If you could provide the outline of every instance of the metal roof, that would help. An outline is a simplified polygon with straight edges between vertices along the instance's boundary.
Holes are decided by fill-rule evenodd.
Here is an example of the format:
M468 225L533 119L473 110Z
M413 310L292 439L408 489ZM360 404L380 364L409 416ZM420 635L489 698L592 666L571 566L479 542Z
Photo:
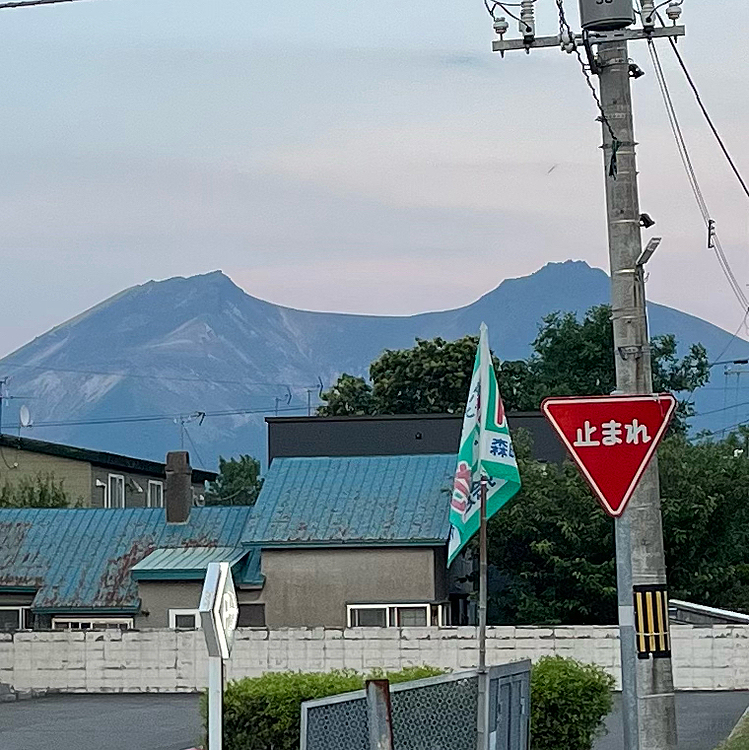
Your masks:
M370 545L384 546L446 543L449 535L449 502L456 462L455 454L433 455L342 457L276 458L267 472L262 489L242 537L242 543L265 547L298 546Z
M241 561L251 551L246 547L178 547L157 548L131 568L133 580L196 579L202 579L209 563L214 562L227 562L232 566Z
M23 437L4 434L0 434L0 446L14 449L59 457L77 461L86 462L96 466L163 478L165 477L165 464L153 461L116 454ZM197 483L213 481L217 478L216 472L197 469L192 468L192 482Z
M135 611L139 604L137 586L131 576L130 569L157 548L236 547L252 507L206 507L192 509L187 524L166 524L164 509L155 508L113 509L0 509L0 589L37 590L32 607L38 611L61 611L105 609ZM259 567L259 551L250 552Z

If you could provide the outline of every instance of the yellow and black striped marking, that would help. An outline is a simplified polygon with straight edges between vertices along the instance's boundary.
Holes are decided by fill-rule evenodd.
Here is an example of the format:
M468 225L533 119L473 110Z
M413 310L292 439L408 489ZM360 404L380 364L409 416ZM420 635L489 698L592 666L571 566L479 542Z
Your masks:
M634 586L634 598L636 642L638 657L642 659L652 658L671 658L671 650L668 611L668 596L664 586Z

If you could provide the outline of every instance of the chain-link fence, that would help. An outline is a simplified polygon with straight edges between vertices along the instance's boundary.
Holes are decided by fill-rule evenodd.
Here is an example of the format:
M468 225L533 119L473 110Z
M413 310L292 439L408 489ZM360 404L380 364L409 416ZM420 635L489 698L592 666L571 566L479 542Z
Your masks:
M477 716L479 677L477 671L473 670L391 686L392 721L395 750L475 750L477 743ZM363 690L306 702L302 706L302 725L301 750L369 750L366 697ZM490 667L489 672L489 718L490 746L495 750L525 750L529 747L530 661Z

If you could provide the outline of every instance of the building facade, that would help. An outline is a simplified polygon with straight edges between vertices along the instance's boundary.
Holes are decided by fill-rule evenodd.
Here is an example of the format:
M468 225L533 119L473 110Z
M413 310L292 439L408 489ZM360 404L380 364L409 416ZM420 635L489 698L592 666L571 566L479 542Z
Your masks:
M24 481L48 480L61 485L71 505L79 507L117 508L164 507L165 464L126 456L3 434L0 438L0 450L3 459L0 463L0 490L4 486L11 488ZM215 480L217 474L195 469L192 473L193 490L197 501L204 495L206 482Z

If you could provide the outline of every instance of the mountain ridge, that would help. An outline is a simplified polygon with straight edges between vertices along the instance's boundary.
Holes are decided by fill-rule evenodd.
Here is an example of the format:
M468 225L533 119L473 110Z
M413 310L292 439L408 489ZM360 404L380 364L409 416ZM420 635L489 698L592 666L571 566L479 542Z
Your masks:
M342 371L365 375L370 362L384 350L413 346L414 338L457 338L476 331L483 320L489 327L493 349L501 359L526 358L542 317L556 310L580 313L609 299L608 274L581 261L548 264L529 276L507 279L468 305L408 315L387 316L302 310L266 301L247 293L221 271L149 282L128 288L51 329L0 360L0 374L13 374L12 392L29 396L36 427L22 432L39 438L155 459L181 444L195 453L194 465L215 466L217 456L246 453L265 457L264 415L270 413L304 413L308 398L315 396L321 380L327 388ZM657 304L649 304L652 334L675 333L682 349L700 340L712 357L749 357L749 343L695 316ZM709 391L698 393L698 408L705 411L720 405L720 395ZM3 430L13 430L21 400L13 400L5 411ZM190 414L245 411L196 419ZM154 417L149 421L110 421L126 417Z

